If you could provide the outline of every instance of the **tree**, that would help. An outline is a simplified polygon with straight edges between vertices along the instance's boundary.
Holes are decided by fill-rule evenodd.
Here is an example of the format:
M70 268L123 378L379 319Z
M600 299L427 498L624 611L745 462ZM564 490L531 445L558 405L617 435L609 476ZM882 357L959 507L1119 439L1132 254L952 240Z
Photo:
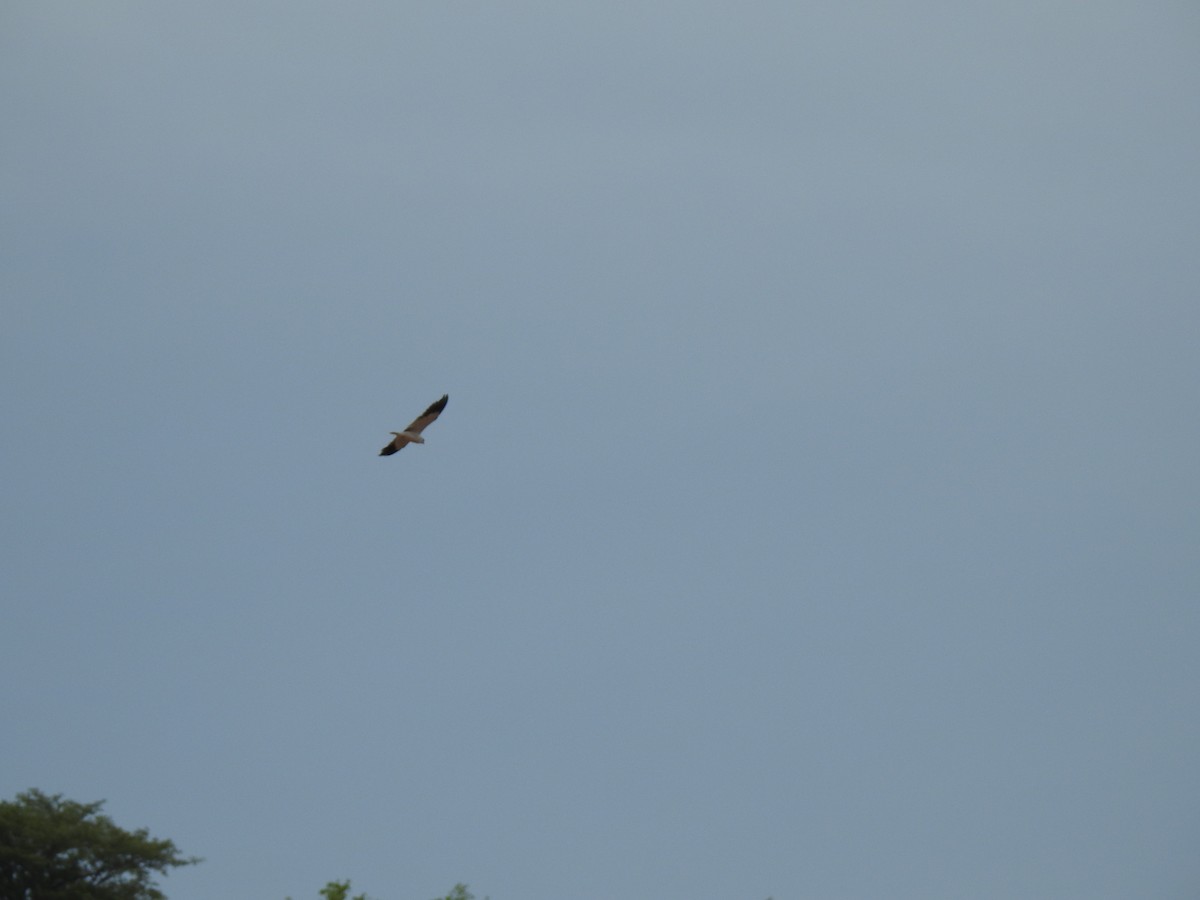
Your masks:
M17 795L15 801L0 801L0 896L8 900L165 900L165 895L158 890L151 873L166 874L168 869L198 863L200 859L182 857L172 841L151 838L145 828L130 832L120 828L99 812L105 801L83 804L33 789Z
M343 882L332 881L327 883L325 887L318 892L326 900L369 900L366 894L361 894L349 899L349 894L351 883L348 879L347 881Z
M361 894L350 897L351 882L347 880L343 882L330 881L318 893L326 900L371 900L366 894ZM435 900L475 900L474 896L467 888L465 884L460 883L455 886L445 898L435 898Z
M352 882L348 880L343 882L333 881L327 883L325 887L320 890L319 894L326 900L370 900L366 894L357 895L353 898L349 897ZM436 900L475 900L474 896L467 888L466 884L458 883L445 898L436 898Z

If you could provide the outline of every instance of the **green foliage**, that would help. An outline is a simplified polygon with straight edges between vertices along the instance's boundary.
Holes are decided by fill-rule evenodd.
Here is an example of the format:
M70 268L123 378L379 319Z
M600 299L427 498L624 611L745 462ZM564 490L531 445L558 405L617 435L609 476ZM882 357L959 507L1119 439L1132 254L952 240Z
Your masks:
M333 881L329 882L318 892L326 900L370 900L365 893L352 897L348 897L352 883L348 880L343 882ZM468 891L466 884L456 884L445 898L436 898L436 900L474 900L474 895Z
M319 892L325 900L348 900L351 883L348 879L344 882L331 881L323 888ZM350 900L369 900L366 894L361 894L349 899Z
M152 879L152 873L165 874L170 868L198 863L200 859L181 857L172 841L151 838L145 828L130 833L116 826L108 817L99 814L103 801L87 804L62 799L61 795L47 795L35 789L17 795L15 801L0 801L0 896L7 900L166 900Z

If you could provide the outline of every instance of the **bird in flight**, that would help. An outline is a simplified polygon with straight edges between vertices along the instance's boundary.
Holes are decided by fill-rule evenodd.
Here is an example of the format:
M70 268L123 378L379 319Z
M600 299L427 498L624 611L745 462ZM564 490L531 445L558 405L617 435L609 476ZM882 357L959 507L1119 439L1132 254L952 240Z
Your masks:
M389 432L395 436L393 440L380 451L379 456L388 456L397 452L409 443L424 443L425 441L421 434L424 429L437 419L448 403L448 395L444 395L432 404L402 432Z

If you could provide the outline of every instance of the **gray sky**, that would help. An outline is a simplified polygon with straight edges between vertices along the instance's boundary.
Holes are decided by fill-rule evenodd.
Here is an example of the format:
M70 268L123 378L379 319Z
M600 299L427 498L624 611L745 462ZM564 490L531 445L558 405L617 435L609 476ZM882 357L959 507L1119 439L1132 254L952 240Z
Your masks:
M1195 897L1200 887L1200 606L1200 304L1200 13L1194 3L935 3L7 3L0 19L3 531L0 794L32 787L106 805L119 825L148 828L207 860L164 881L171 900L308 897L336 877L383 900L427 900L462 880L493 900ZM377 449L443 391L451 402L422 445L381 460Z

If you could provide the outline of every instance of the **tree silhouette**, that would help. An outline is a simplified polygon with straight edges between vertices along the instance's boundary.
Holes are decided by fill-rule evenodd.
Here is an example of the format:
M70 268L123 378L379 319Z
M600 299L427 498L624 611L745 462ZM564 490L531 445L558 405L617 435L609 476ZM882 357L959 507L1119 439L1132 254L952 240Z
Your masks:
M0 896L7 900L166 900L152 877L153 873L166 874L170 868L193 864L200 859L182 857L172 841L152 838L144 828L132 832L121 829L99 812L104 801L82 804L33 789L17 795L16 800L0 802Z

